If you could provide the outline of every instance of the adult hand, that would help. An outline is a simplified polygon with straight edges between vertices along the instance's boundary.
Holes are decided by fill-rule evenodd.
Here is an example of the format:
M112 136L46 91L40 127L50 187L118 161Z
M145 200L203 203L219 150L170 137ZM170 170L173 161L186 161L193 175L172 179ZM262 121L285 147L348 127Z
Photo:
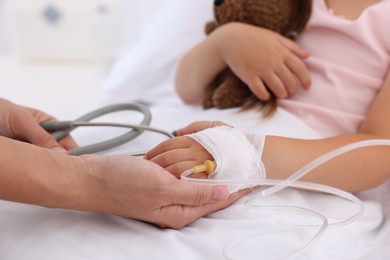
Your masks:
M77 147L77 145L71 137L66 137L58 143L51 134L45 131L39 124L39 123L50 120L55 120L55 118L38 110L18 105L4 99L0 99L0 135L6 137L28 142L45 148L64 151Z
M94 191L85 193L94 195L89 198L88 206L94 208L86 208L89 210L114 214L130 218L153 223L162 227L168 227L178 229L209 213L225 208L247 193L249 191L243 191L230 195L226 186L220 186L198 185L182 181L178 179L158 165L152 162L140 158L118 155L120 156L100 157L92 155L82 156L90 167L90 175L94 180L91 182L98 185L88 185Z

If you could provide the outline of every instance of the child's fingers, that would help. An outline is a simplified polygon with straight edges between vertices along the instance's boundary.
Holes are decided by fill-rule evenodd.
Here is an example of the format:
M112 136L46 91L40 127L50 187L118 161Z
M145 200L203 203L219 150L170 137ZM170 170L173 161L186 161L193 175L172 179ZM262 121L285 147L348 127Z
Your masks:
M189 148L194 141L188 137L176 137L163 142L159 144L155 147L148 151L145 155L145 159L150 160L151 160L157 156L168 151L174 150L178 149Z
M264 101L269 100L271 96L260 77L254 77L254 78L250 80L244 81L250 88L255 96L259 98L260 100Z
M229 125L221 121L196 121L198 122L194 122L187 126L176 131L178 137L179 136L187 135L191 134L207 129L207 128L225 125Z
M310 55L310 53L301 47L295 42L287 38L283 37L281 37L281 43L288 49L297 56L302 59L308 58Z
M157 155L149 159L153 162L159 165L164 168L166 168L177 163L189 161L193 161L195 163L199 164L204 163L205 160L211 160L212 156L204 149L202 145L191 139L187 138L191 140L190 146L187 147L168 150Z
M150 161L151 161L159 165L164 168L166 168L170 166L179 162L188 161L192 160L193 156L192 155L188 149L184 148L185 149L178 149L162 153L150 159Z
M286 98L288 95L287 91L284 84L283 83L279 77L273 73L272 74L268 74L266 78L264 78L264 82L268 85L267 86L273 93L277 98Z
M282 66L277 73L278 77L280 78L283 83L288 95L292 95L296 92L297 88L297 85L296 78L287 66Z
M286 62L287 67L290 69L293 74L295 74L301 84L304 89L309 89L309 88L311 84L311 80L309 72L306 66L302 60L298 59L287 59Z
M201 131L210 127L211 121L197 121L199 122L194 122L187 126L183 128L177 130L178 137L179 136L186 135L195 133Z

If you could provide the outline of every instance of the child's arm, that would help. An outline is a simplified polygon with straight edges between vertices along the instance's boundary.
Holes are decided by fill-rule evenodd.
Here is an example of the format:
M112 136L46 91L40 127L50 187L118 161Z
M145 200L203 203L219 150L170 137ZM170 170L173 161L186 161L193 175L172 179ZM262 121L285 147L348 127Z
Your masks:
M261 159L266 169L267 178L274 179L285 179L301 167L325 153L353 142L372 139L390 139L390 72L389 72L384 84L373 104L365 120L361 126L358 133L319 140L308 140L296 139L274 136L267 136ZM340 156L324 164L305 176L302 180L329 185L353 192L372 188L380 184L390 177L390 146L374 146L355 150ZM197 164L201 163L206 159L212 159L210 155L198 144L188 137L183 136L167 141L148 152L147 158L161 165L178 176L184 171ZM211 126L209 122L199 122L178 131L179 135L194 133Z
M296 170L316 157L326 152L346 144L361 140L374 139L390 139L390 70L383 85L357 134L349 135L314 141L294 140L277 137L268 137L263 156L263 162L268 166L267 171L275 178L284 178L289 175L292 170ZM316 182L337 186L349 191L365 190L377 186L390 177L390 147L386 146L378 146L359 149L339 157L317 169L311 174L306 177L306 180Z
M202 42L196 46L185 55L181 61L177 74L176 81L176 88L181 98L187 103L193 104L200 103L204 89L216 76L220 72L228 66L232 69L235 74L248 85L256 96L262 100L267 100L270 96L264 85L265 83L278 98L284 98L294 93L298 89L296 78L298 79L303 88L307 89L310 84L310 80L308 72L304 64L303 59L308 57L309 53L301 48L295 43L269 30L241 23L229 23L219 28L212 33Z

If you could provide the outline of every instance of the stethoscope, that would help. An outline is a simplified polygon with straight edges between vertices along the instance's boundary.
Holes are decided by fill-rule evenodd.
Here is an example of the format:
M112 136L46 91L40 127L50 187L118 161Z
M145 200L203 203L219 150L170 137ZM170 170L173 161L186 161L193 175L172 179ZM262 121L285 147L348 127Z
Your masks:
M66 136L72 131L78 127L97 126L130 128L131 130L122 135L100 142L76 148L68 151L70 155L92 154L108 150L128 142L134 139L140 135L145 131L149 131L159 133L165 135L169 138L175 137L173 134L161 129L154 128L149 126L152 119L151 113L148 107L144 105L136 103L125 103L121 104L117 104L103 107L99 109L90 112L72 121L47 121L40 124L46 131L51 132L56 140L60 140ZM140 112L143 116L142 121L138 124L130 124L99 122L88 122L91 120L106 114L122 111L127 111L127 110Z

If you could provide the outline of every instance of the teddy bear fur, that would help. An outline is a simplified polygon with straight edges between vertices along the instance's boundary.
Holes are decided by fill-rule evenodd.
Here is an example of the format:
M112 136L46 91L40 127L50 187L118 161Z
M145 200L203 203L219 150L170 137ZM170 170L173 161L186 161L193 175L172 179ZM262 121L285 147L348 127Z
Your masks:
M239 22L253 25L268 29L295 40L296 36L303 30L311 14L311 0L214 0L214 20L206 24L205 28L206 34L209 34L219 27L230 22ZM258 105L262 109L264 116L269 116L273 114L276 109L276 98L271 92L271 98L267 101L260 101L252 92L247 85L243 82L228 68L218 75L206 88L203 96L202 105L204 109L215 107L221 109L236 107L240 107L244 110L252 108Z

